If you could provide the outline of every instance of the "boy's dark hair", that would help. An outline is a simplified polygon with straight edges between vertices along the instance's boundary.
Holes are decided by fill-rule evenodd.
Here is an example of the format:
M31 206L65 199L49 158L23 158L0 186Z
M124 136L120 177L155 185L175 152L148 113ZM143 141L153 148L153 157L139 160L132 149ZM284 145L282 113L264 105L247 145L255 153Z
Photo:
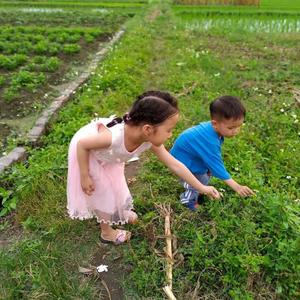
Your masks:
M148 91L138 96L133 104L129 112L122 117L124 118L116 118L106 125L107 127L111 127L118 123L124 122L131 125L149 124L153 125L157 125L163 122L171 116L179 112L176 98L166 92L158 91Z
M211 119L220 119L218 120L227 119L232 119L236 120L241 118L245 118L246 113L246 109L245 108L238 97L226 95L227 96L222 96L216 99L210 103L210 108L209 106L210 111Z

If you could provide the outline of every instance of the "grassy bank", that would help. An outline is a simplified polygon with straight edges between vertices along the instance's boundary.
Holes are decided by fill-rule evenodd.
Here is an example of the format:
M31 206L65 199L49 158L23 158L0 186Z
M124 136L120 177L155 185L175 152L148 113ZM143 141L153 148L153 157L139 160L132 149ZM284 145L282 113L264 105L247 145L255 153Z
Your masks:
M99 281L92 277L82 277L76 268L94 263L94 258L101 249L98 245L98 231L95 221L72 221L67 218L65 206L66 160L68 143L76 130L96 115L105 116L126 111L135 96L145 90L155 88L170 91L178 97L181 111L181 119L174 133L174 138L185 128L208 119L208 103L219 95L230 94L240 96L248 110L246 122L240 135L224 143L224 156L228 170L237 181L248 185L258 192L254 198L241 199L216 179L213 184L223 190L224 198L220 201L207 201L196 214L183 209L178 200L181 189L176 178L150 155L144 156L144 164L131 188L141 222L130 230L134 233L131 245L118 247L119 267L130 266L131 272L122 270L125 299L163 299L162 287L165 283L165 260L157 254L163 253L164 240L158 237L163 235L164 223L154 203L170 203L173 210L172 231L177 238L177 252L173 278L174 292L178 299L191 299L192 295L205 299L294 299L299 297L299 225L299 204L298 179L299 162L295 159L299 145L299 118L296 99L293 93L299 89L299 33L254 33L219 27L210 31L190 27L174 15L168 4L158 10L150 9L145 17L137 16L127 23L127 32L123 40L112 51L72 103L65 107L51 127L51 131L44 139L41 149L33 150L27 165L18 165L5 177L6 189L18 187L8 198L18 200L16 219L24 228L22 239L1 251L0 288L3 299L45 299L70 298L95 299L100 295L104 300L106 295ZM1 228L8 231L11 225L5 222ZM115 255L107 258L110 266Z

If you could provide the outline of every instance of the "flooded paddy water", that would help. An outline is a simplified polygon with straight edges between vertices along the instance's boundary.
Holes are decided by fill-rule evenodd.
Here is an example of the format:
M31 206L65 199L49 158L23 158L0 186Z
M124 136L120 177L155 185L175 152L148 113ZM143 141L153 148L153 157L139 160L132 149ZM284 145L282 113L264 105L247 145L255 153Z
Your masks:
M182 21L188 29L194 29L206 31L221 28L224 30L228 29L228 30L252 32L275 33L296 33L300 32L300 17L296 17L266 16L255 15L251 16L244 16L240 15L236 16L213 16L215 17L198 15L199 16L182 17Z

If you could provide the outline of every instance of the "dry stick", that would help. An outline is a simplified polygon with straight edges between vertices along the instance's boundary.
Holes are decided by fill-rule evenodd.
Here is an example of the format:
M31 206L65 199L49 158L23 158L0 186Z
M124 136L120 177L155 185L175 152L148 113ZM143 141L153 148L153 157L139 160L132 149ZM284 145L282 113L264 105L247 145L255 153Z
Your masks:
M176 298L173 293L169 286L168 285L163 288L163 289L166 294L170 300L176 300Z
M112 300L110 291L105 281L101 277L98 273L97 268L93 266L90 266L90 268L80 267L80 265L78 269L80 273L88 275L94 274L95 275L100 279L102 284L105 288L107 292L109 300Z
M110 300L112 300L110 291L105 281L101 278L100 277L101 281L101 282L105 288L107 292L109 299Z
M169 286L172 291L172 267L173 263L172 244L171 234L170 225L170 215L167 213L165 216L165 230L166 242L167 246L166 249L167 260L166 273L168 286Z
M165 252L167 256L166 274L167 280L168 285L164 287L163 290L166 294L170 300L176 300L176 298L173 293L172 290L172 267L173 263L172 242L172 236L170 226L170 214L171 210L169 204L167 208L166 205L160 205L159 208L161 209L161 213L165 216L165 230L166 242L167 246Z

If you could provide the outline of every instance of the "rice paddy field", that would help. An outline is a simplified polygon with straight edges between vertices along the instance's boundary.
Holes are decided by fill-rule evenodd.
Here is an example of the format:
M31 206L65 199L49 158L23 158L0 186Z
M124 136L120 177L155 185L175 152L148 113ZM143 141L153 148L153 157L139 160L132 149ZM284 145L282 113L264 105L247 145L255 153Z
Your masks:
M17 144L24 143L24 137L34 123L41 110L48 106L54 97L58 96L71 80L82 72L92 57L121 27L124 22L133 16L146 3L138 2L126 2L120 3L103 2L99 3L88 1L81 7L78 2L59 2L43 1L37 2L19 1L0 1L0 123L1 133L0 152L5 154Z
M28 148L30 155L26 161L15 165L0 176L2 205L0 228L0 299L110 299L161 299L168 299L162 289L167 283L164 227L166 223L160 205L170 205L173 255L173 292L177 299L233 299L237 300L264 299L294 300L300 298L300 232L299 157L300 129L299 125L300 87L300 1L260 1L259 5L228 5L228 1L191 1L126 1L126 9L113 8L113 16L100 20L91 13L94 9L106 9L105 5L119 6L123 1L83 1L47 1L51 9L82 15L87 8L89 26L83 26L74 34L81 37L81 42L96 29L102 32L114 32L122 23L127 33L104 59L86 84L62 110L37 148ZM68 144L76 130L96 116L123 115L137 95L148 89L167 90L177 97L181 116L172 137L166 144L167 149L171 147L175 139L184 129L209 119L208 105L216 97L229 94L239 96L247 109L246 121L239 135L224 142L223 155L226 167L235 180L252 188L257 195L242 199L219 180L213 179L212 184L225 195L218 201L207 200L196 212L189 211L180 204L179 195L183 191L177 179L151 153L145 153L141 158L136 171L129 175L129 186L139 218L139 224L126 226L132 233L132 241L128 244L116 247L99 243L99 231L95 220L75 221L68 218L66 211L66 181ZM74 18L61 17L58 11L54 15L46 14L48 23L71 22L66 30L73 30ZM100 264L108 265L108 272L83 274L82 267L91 269ZM10 24L18 20L24 24L30 19L27 13L11 15ZM21 7L36 10L35 5L44 5L46 1L18 1L27 4ZM5 11L19 9L12 1L1 1ZM29 25L28 30L43 21L42 17L33 19L36 25ZM77 9L64 9L77 4ZM73 36L73 31L68 31L67 37Z

